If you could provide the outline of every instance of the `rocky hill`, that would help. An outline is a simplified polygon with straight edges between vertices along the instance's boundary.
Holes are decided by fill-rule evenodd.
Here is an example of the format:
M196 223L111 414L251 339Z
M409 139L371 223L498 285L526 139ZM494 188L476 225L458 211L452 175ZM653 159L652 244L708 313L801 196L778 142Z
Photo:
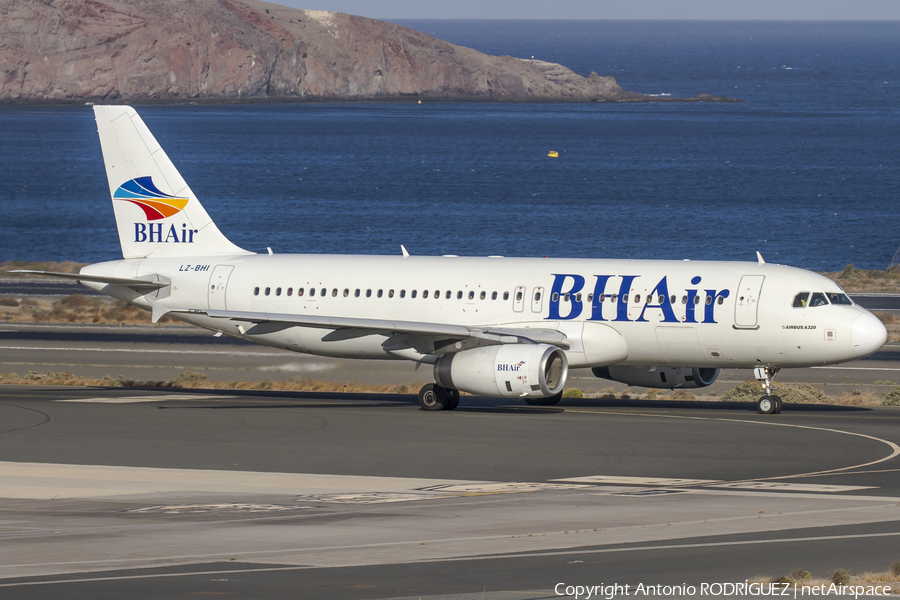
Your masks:
M647 101L649 97L622 90L613 78L591 74L587 79L560 65L541 61L492 56L448 43L406 27L341 13L294 9L252 0L0 0L0 102L168 99L377 99L397 97L609 101ZM703 95L693 100L727 100Z

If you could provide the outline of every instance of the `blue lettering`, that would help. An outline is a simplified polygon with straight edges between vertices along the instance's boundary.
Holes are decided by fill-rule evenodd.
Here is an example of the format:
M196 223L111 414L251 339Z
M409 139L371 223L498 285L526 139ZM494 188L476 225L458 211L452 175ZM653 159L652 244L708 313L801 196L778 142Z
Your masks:
M708 298L713 299L706 304L704 314L704 323L717 323L714 319L714 310L719 297L723 298L727 298L730 294L729 290L726 289L721 291L716 292L716 290L713 289L709 290L705 290Z
M149 242L163 242L162 237L162 223L148 223L149 235Z
M549 314L548 319L555 320L567 320L576 318L582 313L582 302L576 299L576 295L581 291L584 285L585 281L584 277L576 274L554 274L554 281L551 292ZM569 313L565 316L560 316L560 303L564 294L568 294L570 299L571 305ZM572 286L564 292L563 287L567 279L572 279Z
M177 243L179 242L178 233L174 225L171 225L165 240L163 242L168 243L172 238Z
M146 224L142 223L135 223L135 242L145 242L147 239L146 228Z
M189 236L188 243L193 243L193 238L194 234L198 232L198 230L194 229L188 231Z
M628 303L625 297L628 294L633 282L639 276L622 276L622 281L620 286L617 310L617 315L614 321L623 321L628 322Z
M606 292L606 286L611 276L609 275L596 275L597 280L595 284L592 301L592 313L589 320L600 321L604 321L605 320L602 315L603 309L603 303L602 299Z
M684 322L691 323L697 323L695 312L698 291L688 289L686 294L687 298ZM697 276L691 279L691 284L696 285L701 281L701 277Z
M671 304L667 287L667 278L664 276L647 298L647 302L642 311L636 322L647 322L643 315L648 308L657 308L661 310L663 314L663 318L662 322L678 322L676 318ZM658 296L661 303L657 304L651 303Z

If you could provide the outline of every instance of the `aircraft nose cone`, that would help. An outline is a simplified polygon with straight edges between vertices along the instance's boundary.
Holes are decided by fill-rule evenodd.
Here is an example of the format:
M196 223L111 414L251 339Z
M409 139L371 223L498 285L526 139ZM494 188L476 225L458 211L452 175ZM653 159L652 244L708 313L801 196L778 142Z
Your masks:
M855 352L860 356L867 356L873 353L882 347L887 338L887 330L881 321L872 313L867 312L853 321L851 328L851 339Z

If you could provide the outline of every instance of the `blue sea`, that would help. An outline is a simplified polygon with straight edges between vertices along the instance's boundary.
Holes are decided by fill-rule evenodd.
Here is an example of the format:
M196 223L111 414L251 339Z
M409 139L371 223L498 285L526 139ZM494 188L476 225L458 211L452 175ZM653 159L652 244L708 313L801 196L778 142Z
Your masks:
M900 22L408 21L403 24L488 53L559 62L582 74L614 75L624 89L665 96L725 95L745 100L739 104L376 103L138 106L143 118L224 233L245 249L266 252L398 254L402 243L414 254L754 260L756 250L768 261L820 270L888 267L900 244ZM92 112L87 106L0 107L0 260L108 260L121 257Z

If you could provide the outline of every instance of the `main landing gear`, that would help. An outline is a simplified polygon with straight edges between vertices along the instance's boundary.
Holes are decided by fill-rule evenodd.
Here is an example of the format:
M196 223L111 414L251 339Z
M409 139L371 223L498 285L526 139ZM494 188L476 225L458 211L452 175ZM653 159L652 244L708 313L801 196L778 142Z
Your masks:
M458 406L460 401L460 393L458 390L446 388L433 384L427 384L421 388L418 397L420 408L427 411L452 410Z
M773 383L775 377L780 369L773 367L759 367L754 370L756 378L762 386L764 390L764 395L757 401L758 411L761 414L777 414L781 412L783 407L783 402L780 397L772 393L774 388Z
M561 401L563 393L561 390L559 393L553 396L548 397L528 398L524 398L524 401L528 404L532 406L543 406L556 405Z

